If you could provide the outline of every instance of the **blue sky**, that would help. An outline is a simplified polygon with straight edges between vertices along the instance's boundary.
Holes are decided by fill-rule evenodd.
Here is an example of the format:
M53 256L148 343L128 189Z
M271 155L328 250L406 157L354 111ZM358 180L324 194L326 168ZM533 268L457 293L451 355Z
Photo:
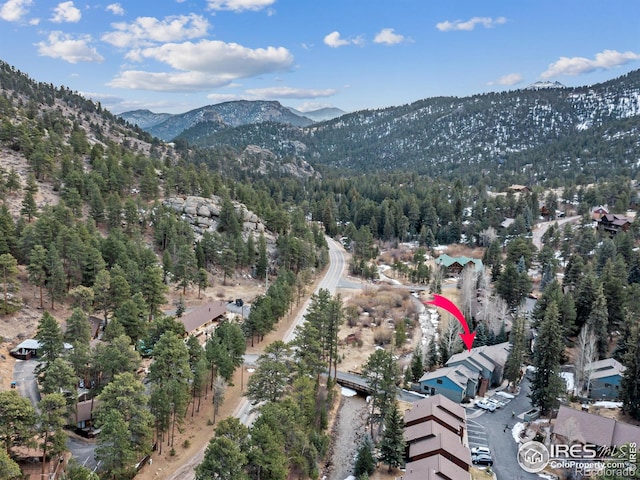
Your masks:
M392 0L122 0L116 3L87 1L0 0L0 58L38 80L68 87L94 99L115 112L144 108L157 112L179 113L208 104L241 99L269 99L305 111L332 106L348 111L399 105L434 96L462 96L521 88L540 80L558 81L570 87L598 83L640 68L640 1L636 0Z

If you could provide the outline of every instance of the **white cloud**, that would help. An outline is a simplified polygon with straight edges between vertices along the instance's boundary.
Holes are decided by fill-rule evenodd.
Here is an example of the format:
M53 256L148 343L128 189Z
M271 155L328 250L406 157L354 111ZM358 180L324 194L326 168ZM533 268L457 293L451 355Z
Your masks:
M133 23L117 22L111 25L115 30L105 34L101 37L103 41L122 48L127 47L148 46L154 42L163 43L198 38L207 34L209 23L207 19L200 15L190 14L191 15L170 16L160 20L154 17L138 17Z
M92 39L90 35L84 35L74 38L70 35L59 31L52 31L48 37L48 42L40 42L36 44L39 55L54 58L59 58L73 64L80 62L102 62L104 59L95 48L89 45Z
M33 1L31 0L8 0L0 6L0 19L11 22L15 22L21 20L28 12L28 7L32 5Z
M300 89L289 87L267 87L269 88L251 89L246 90L246 93L257 98L267 99L290 98L298 99L326 97L331 96L338 92L334 89Z
M407 41L403 35L396 34L393 28L385 28L378 32L374 38L374 43L390 45L395 45Z
M71 23L76 23L80 21L82 15L79 9L75 7L73 1L67 1L58 4L55 8L53 17L50 20L55 23L62 23L66 22Z
M343 39L338 31L334 31L325 36L323 40L325 44L332 48L336 48L349 45L362 45L364 42L362 37L357 37L349 39Z
M593 60L582 57L561 57L555 62L549 65L548 69L540 75L546 79L559 76L566 75L574 76L592 72L600 69L607 70L633 61L640 60L640 54L635 53L630 51L622 53L615 50L605 50L596 54Z
M498 25L504 24L508 20L504 17L493 18L489 17L474 17L467 21L457 20L452 22L448 21L441 22L436 24L436 28L441 31L472 31L477 25L481 25L487 28L492 28Z
M219 74L235 78L249 77L266 73L285 70L293 64L293 57L287 49L282 47L272 47L251 49L235 43L227 43L220 41L201 40L197 43L188 42L182 43L168 43L157 47L153 47L140 50L139 55L143 58L151 58L169 65L178 70L203 72Z
M247 11L258 11L270 6L275 3L275 0L208 0L208 8L214 10L225 10L238 12Z
M111 87L119 88L145 90L165 92L195 92L224 86L229 83L230 79L226 78L222 75L209 74L201 72L153 72L134 70L128 70L123 72L117 77L106 84Z
M121 88L144 89L159 91L199 91L228 85L236 79L252 77L289 69L293 62L293 57L287 49L273 47L250 49L237 44L218 41L201 40L197 43L188 42L182 43L169 43L156 47L137 50L128 58L145 59L153 59L166 64L179 71L169 72L151 72L132 70L123 72L109 83L110 86Z
M488 85L497 85L510 86L515 85L523 81L523 76L519 73L513 73L502 76L498 80L489 82Z
M112 3L114 4L109 4L105 9L105 10L110 12L115 15L120 16L124 16L125 12L124 8L122 7L120 3Z

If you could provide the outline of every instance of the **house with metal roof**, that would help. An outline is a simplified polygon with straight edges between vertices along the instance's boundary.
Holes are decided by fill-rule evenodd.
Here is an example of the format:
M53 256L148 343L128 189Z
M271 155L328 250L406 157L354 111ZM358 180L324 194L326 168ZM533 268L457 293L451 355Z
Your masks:
M212 326L215 323L224 320L227 309L227 304L222 301L214 301L203 305L192 310L177 319L183 324L187 335L193 335L198 336L204 333L208 327Z
M561 405L558 412L552 432L553 436L557 441L571 443L576 442L584 444L591 444L603 447L619 446L633 442L637 442L640 437L640 427L626 423L620 422L615 419L594 414Z
M619 396L619 391L625 368L622 364L613 358L593 362L587 365L585 369L587 374L589 389L588 396L596 400L616 400Z
M445 366L432 372L425 373L419 380L419 391L431 395L439 393L456 402L460 402L466 397L472 398L478 395L483 396L488 389L501 383L503 379L504 368L508 354L510 345L507 341L500 344L472 348L471 351L464 351L450 357Z
M480 272L484 269L482 260L463 256L459 257L452 257L446 254L441 254L435 261L436 264L444 268L449 276L458 276L466 266L470 266Z

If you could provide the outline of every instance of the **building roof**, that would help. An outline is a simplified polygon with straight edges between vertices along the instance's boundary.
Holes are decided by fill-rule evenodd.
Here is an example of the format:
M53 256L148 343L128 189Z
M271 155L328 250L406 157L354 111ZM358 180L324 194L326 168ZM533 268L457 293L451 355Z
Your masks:
M442 425L435 421L425 421L404 428L404 439L407 444L409 444L415 441L428 438L442 433L449 434L453 434L453 432Z
M475 347L471 349L471 351L466 350L460 353L451 356L446 365L464 362L465 360L469 360L469 362L478 364L491 371L495 370L495 366L503 368L507 360L510 345L508 341L497 345Z
M626 224L631 222L629 218L625 216L617 214L606 214L601 217L601 222L607 223L618 226L622 226Z
M430 437L414 442L409 445L409 459L420 457L440 451L444 451L456 458L463 464L470 465L471 459L470 450L462 444L461 438L450 431L446 431L446 433L440 433Z
M452 257L447 254L442 254L435 260L436 264L445 266L447 268L456 263L457 263L464 267L469 263L473 263L475 266L477 271L481 271L483 269L483 265L482 260L478 259L471 258L463 256L459 257Z
M215 301L203 305L187 313L178 319L178 320L182 322L185 328L186 333L189 334L206 324L216 319L225 315L226 311L226 303L222 301Z
M430 417L435 417L439 419L446 425L450 426L452 431L459 432L461 427L465 428L466 416L465 409L457 403L440 394L429 397L425 398L413 403L412 408L406 411L404 417L405 425L409 425L414 424Z
M471 480L470 473L441 455L435 455L423 459L412 462L407 462L405 472L400 478L402 480Z
M89 400L78 402L76 407L77 417L77 422L87 421L93 418L93 412L95 412L97 408L100 404L100 400L96 399L92 399L94 400ZM77 423L76 422L75 414L72 417L73 423Z
M511 226L515 221L515 219L513 218L505 218L503 222L499 225L503 228L507 228Z
M36 339L27 339L22 342L13 349L15 351L24 349L25 350L36 350L40 349L40 342ZM66 343L63 343L64 349L69 350L73 348L72 344Z
M476 374L469 368L463 365L456 365L447 367L440 368L432 372L425 373L419 380L420 383L431 380L445 377L449 379L462 390L466 390L469 379L477 378L477 372Z
M592 362L586 367L586 371L590 372L590 378L591 380L618 375L622 376L626 368L619 362L612 358Z
M553 430L554 434L562 436L566 438L570 441L576 440L580 442L594 444L600 446L618 446L632 442L636 442L640 435L640 427L629 424L619 422L614 419L593 414L565 406L560 406Z

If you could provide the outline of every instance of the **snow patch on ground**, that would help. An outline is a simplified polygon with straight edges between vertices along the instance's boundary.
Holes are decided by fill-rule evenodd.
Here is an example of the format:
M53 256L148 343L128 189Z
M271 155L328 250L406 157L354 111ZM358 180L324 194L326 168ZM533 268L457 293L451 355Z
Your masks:
M623 402L602 401L598 401L593 404L594 406L604 408L611 409L620 408L623 406Z
M512 435L516 443L519 443L521 438L521 434L525 429L526 427L524 423L520 422L518 422L513 426L512 431Z
M566 385L566 391L569 392L573 392L574 390L574 385L575 383L574 378L574 374L570 372L560 372L560 377L565 381Z
M344 387L342 387L341 390L341 395L345 397L352 397L358 394L357 393L355 390L354 390Z

